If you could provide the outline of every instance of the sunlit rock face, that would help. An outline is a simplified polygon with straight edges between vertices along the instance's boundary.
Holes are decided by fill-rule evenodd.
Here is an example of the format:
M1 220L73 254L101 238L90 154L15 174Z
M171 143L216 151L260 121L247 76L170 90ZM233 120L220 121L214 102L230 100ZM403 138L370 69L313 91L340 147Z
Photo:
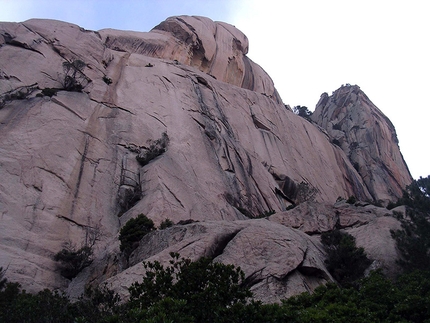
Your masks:
M397 175L396 189L408 185L411 178L402 159L392 163L386 158L365 159L357 171L349 154L332 142L333 136L317 125L296 115L282 103L269 76L261 68L246 57L248 42L245 36L233 26L201 17L171 17L148 33L112 30L88 31L70 23L48 20L31 20L21 23L0 23L0 266L7 269L6 275L10 281L19 281L29 292L44 288L63 289L75 296L82 292L85 284L108 282L122 293L129 282L143 273L142 259L168 260L168 251L177 251L188 257L212 256L215 260L242 266L258 298L273 301L306 290L331 279L324 266L324 255L318 236L321 230L302 231L291 221L248 220L266 214L284 215L288 206L303 202L312 195L312 200L331 205L339 198L354 195L361 200L399 196L397 192L387 196L389 188L368 184L367 176L378 178L381 164ZM175 222L192 219L200 222L153 233L149 249L140 246L127 263L119 251L118 232L125 222L143 212L158 225L167 218ZM66 243L77 248L92 244L94 251L94 262L71 281L61 276L54 256ZM389 147L394 155L401 156L395 140L384 132L374 132L381 147ZM71 79L82 92L65 90ZM253 250L252 259L239 254L240 250ZM77 72L69 66L80 62L84 62ZM327 219L325 228L333 228L333 220ZM186 252L184 245L196 247ZM386 125L383 117L379 125Z
M324 93L317 105L312 118L317 124L326 130L332 141L342 149L360 175L371 195L373 200L381 200L385 202L401 197L406 183L410 183L412 179L398 146L398 141L394 126L386 116L375 106L358 86L346 85L337 90L330 96Z

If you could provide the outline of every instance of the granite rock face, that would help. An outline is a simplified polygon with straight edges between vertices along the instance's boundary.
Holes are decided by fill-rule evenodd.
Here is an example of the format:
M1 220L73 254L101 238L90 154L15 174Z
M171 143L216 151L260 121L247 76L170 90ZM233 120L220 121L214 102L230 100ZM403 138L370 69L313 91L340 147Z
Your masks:
M88 31L70 23L48 20L31 20L21 23L0 23L0 266L7 269L7 279L20 282L29 292L44 288L63 289L75 296L82 292L85 284L108 282L120 292L142 273L141 261L145 259L168 261L168 251L179 251L182 256L196 258L206 254L219 261L241 265L258 298L269 302L306 290L331 279L324 267L324 254L319 244L318 234L333 227L339 222L331 210L313 213L311 201L331 206L339 197L356 196L359 200L394 199L412 179L402 159L388 160L386 150L368 151L363 144L358 170L354 167L355 157L332 143L333 136L321 120L328 120L325 114L314 114L321 127L296 115L283 104L269 76L246 56L248 45L247 38L233 26L201 17L171 17L148 33L112 30ZM200 222L156 232L147 237L126 263L119 251L118 232L125 222L143 212L158 225L167 218L175 222L192 219ZM91 244L94 250L94 262L71 281L61 276L54 256L66 243L76 248ZM366 213L354 214L351 220L345 215L340 223L352 230L365 247L368 242L376 251L379 244L392 245L391 236L384 235L384 241L369 240L361 228L372 223ZM381 132L379 147L388 147L392 156L401 156L392 133ZM353 101L363 103L370 115L377 114L380 129L389 129L390 122L365 101ZM388 168L396 180L380 181L380 167ZM270 221L249 219L275 212ZM286 213L287 206L300 203L298 207ZM249 249L250 258L239 253ZM364 134L356 140L367 140Z
M386 116L375 106L358 86L346 85L337 90L330 96L326 93L322 94L312 118L317 124L326 130L332 141L343 150L363 180L374 201L380 200L386 202L398 198L402 193L405 183L410 183L412 179L398 146L398 141L394 126Z

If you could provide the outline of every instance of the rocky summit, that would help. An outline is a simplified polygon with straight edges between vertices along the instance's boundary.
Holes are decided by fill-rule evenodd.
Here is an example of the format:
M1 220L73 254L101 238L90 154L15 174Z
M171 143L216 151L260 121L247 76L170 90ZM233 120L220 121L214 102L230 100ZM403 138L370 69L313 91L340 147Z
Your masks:
M28 292L46 288L64 290L71 296L80 295L87 284L105 284L126 297L128 286L144 274L143 259L168 263L170 251L195 260L202 256L241 267L256 297L264 302L272 302L308 290L333 279L325 267L325 253L319 238L322 233L339 227L352 234L373 260L372 266L381 268L389 274L395 274L397 253L390 231L401 225L383 205L398 198L412 179L400 152L394 126L357 86L344 85L331 95L323 94L312 117L302 119L283 103L269 75L247 56L248 38L234 26L202 17L181 16L169 18L148 32L110 30L90 31L66 22L33 19L20 23L0 22L0 263L10 281L19 281ZM143 213L158 226L167 219L174 223L170 228L152 231L143 238L127 258L120 250L119 233L125 223ZM85 246L92 247L93 259L73 277L62 276L55 255L66 246L72 250ZM344 201L354 195L360 202L349 204Z

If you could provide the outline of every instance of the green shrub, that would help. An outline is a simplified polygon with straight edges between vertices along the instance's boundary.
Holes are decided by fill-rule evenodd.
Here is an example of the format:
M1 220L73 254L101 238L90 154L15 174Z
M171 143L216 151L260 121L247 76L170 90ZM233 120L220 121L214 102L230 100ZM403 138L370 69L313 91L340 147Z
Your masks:
M56 95L58 91L58 89L52 88L46 88L42 89L42 92L41 92L43 96L47 96L51 97Z
M173 221L169 220L171 219L168 219L168 218L161 222L161 223L159 227L160 231L161 230L165 229L174 225Z
M401 257L398 262L406 272L412 271L417 269L426 270L430 267L430 179L430 175L426 178L421 178L413 181L405 190L403 196L395 205L406 205L406 217L402 214L397 214L397 218L401 221L402 229L391 232L393 238L396 240L397 248L400 251Z
M164 267L158 262L143 262L146 269L142 282L133 284L130 289L130 304L132 308L141 308L139 319L150 319L155 315L163 315L164 319L158 322L176 322L179 317L183 322L232 322L228 312L231 307L237 304L245 304L247 299L252 296L248 288L244 286L244 274L239 267L214 262L207 258L202 258L194 262L189 259L180 259L178 254L171 253L172 258L170 266ZM153 311L155 307L157 311Z
M318 189L314 187L310 184L306 182L303 181L298 184L297 189L296 204L300 204L306 202L311 202L315 201L315 198L318 192Z
M93 260L93 254L92 247L86 245L76 250L77 249L68 243L65 247L54 256L54 260L61 262L60 271L62 276L68 279L72 279L78 275L83 269L91 264Z
M147 234L155 229L154 222L143 214L139 214L137 218L129 219L120 231L119 239L121 243L120 246L120 250L128 257L131 253L131 252L137 248L140 240Z
M325 262L328 270L336 281L343 286L348 286L355 282L357 279L361 278L365 271L372 262L368 259L363 248L356 247L355 238L349 234L338 230L324 233L321 236L321 241L323 244L327 253L327 258Z
M83 72L86 65L82 60L76 59L71 62L67 61L63 62L64 79L61 82L64 90L69 91L81 92L82 90L90 81Z

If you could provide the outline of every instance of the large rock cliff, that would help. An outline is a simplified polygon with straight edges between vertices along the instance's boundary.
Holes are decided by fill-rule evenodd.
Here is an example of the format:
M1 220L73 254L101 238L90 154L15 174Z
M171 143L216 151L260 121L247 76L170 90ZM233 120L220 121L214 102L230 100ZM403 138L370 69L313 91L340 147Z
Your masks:
M375 106L358 86L346 85L337 90L330 96L326 93L322 94L311 119L326 130L334 143L341 147L363 180L371 195L373 200L389 201L401 196L404 184L411 181L411 176L398 147L398 141L394 126L386 116Z
M107 282L120 293L142 273L141 261L145 259L166 261L171 250L191 258L206 256L242 267L256 294L262 300L271 301L309 289L331 279L324 266L324 253L317 238L320 233L341 226L356 235L358 244L374 248L374 257L383 269L392 268L396 254L388 229L398 227L398 223L386 209L360 211L364 206L345 208L332 205L338 198L353 195L363 201L396 199L412 179L400 154L392 125L370 102L356 99L365 95L355 92L354 109L363 112L349 113L350 104L335 105L344 112L326 112L321 108L336 109L326 100L320 101L313 118L320 126L296 115L283 104L269 76L246 56L249 40L233 26L201 17L171 17L147 33L113 30L89 31L72 24L49 20L31 20L21 23L0 23L0 222L0 265L7 269L7 276L32 291L47 287L65 289L72 295L78 295L86 284ZM125 222L143 212L157 224L168 218L175 222L192 219L200 222L157 231L145 237L126 263L119 251L118 232ZM71 281L61 276L53 256L66 244L77 246L93 243L95 261ZM379 240L363 233L381 231ZM390 251L382 255L376 252L380 244ZM274 212L270 219L251 219ZM331 133L332 127L341 129L342 136ZM373 140L378 142L377 149L368 146ZM302 206L286 212L288 205ZM344 121L347 114L351 122Z

